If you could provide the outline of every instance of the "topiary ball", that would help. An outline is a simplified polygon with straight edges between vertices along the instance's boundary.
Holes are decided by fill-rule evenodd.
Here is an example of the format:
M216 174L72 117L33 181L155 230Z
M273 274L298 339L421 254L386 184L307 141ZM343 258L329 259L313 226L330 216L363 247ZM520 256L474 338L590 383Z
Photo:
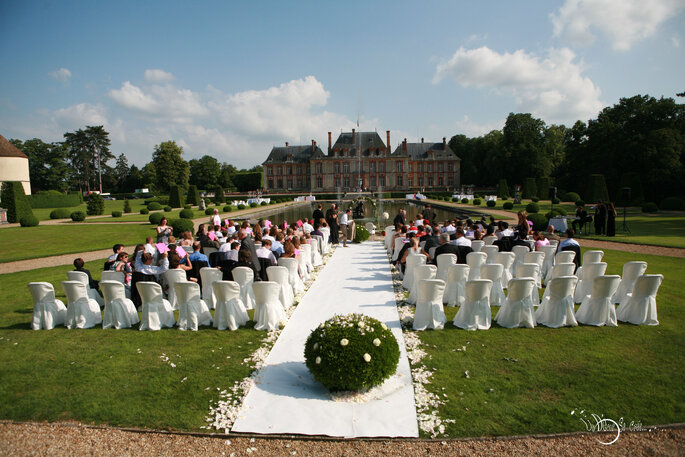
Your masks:
M84 212L80 211L74 211L76 212L72 212L70 216L72 220L72 221L79 222L84 221L86 217L86 215Z
M265 201L261 201L260 204L260 206L266 206L267 204L267 202Z
M112 211L111 215L116 218L117 217L122 217L122 211L114 210L116 211Z
M214 209L210 208L206 208L205 211L205 215L213 215L214 211Z
M68 209L64 208L61 208L51 211L50 215L50 219L58 219L69 218L71 213L72 212Z
M492 208L496 206L496 201L494 200L488 200L486 203L487 207L488 207Z
M481 202L480 198L474 198L473 203L473 205L478 206L482 203Z
M251 208L255 208L259 206L256 202L251 202L250 205Z
M548 226L548 218L541 214L538 213L528 214L527 219L533 222L533 230L542 231L546 230Z
M168 212L172 211L172 207L167 205L167 206L164 207L164 211L167 212Z
M577 200L576 199L575 204L578 208L579 207L585 206L585 201L584 201L581 199Z
M539 207L538 203L530 202L526 207L526 212L529 213L538 213L539 211Z
M182 209L179 214L180 218L187 219L193 219L194 216L194 212L190 209Z
M147 208L141 208L140 213L142 215L144 215L149 213L149 209Z
M247 207L243 204L240 204L237 206L238 210L242 210L246 208Z
M20 218L20 226L23 227L32 227L37 226L39 225L39 221L37 217L33 215L27 215Z
M452 202L457 203L459 202L459 199L455 197L452 197L451 200Z
M229 205L227 205L223 207L223 212L231 212L233 211L233 207Z
M508 201L503 203L503 209L506 210L512 210L513 208L513 203Z
M369 239L370 235L369 231L367 230L365 226L359 225L357 225L355 231L355 237L353 241L353 242L357 243L361 243Z
M165 217L163 213L161 212L150 213L148 220L149 219L150 224L154 225L158 225L163 218Z
M552 204L559 204L561 203L560 199L555 197L555 198L552 199Z
M656 204L652 202L647 202L642 205L642 212L647 213L654 213L658 212L658 208Z
M380 384L395 373L399 359L399 346L394 336L387 326L376 319L360 314L350 314L346 315L337 315L323 323L310 334L305 345L305 362L314 378L332 391L356 391L373 387Z
M162 208L162 206L157 202L151 202L150 204L149 202L148 209L152 211L163 209Z
M469 198L462 198L461 201L461 203L466 204L467 204L469 200L467 199Z

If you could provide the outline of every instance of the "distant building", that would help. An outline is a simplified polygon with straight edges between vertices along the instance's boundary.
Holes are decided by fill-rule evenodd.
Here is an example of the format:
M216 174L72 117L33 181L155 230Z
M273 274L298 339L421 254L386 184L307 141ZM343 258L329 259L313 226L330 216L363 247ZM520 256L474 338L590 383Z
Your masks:
M0 182L8 182L17 181L21 182L26 195L31 195L31 189L29 171L29 164L28 157L20 150L7 140L4 136L0 135Z
M460 187L460 159L448 146L445 138L440 142L407 143L406 139L392 153L390 145L390 131L386 131L387 143L375 132L358 132L354 130L341 133L335 144L331 144L331 132L328 132L328 150L326 155L312 139L312 145L274 147L263 164L265 189L272 192L285 191L321 192L352 191L360 188L372 191L402 191L410 189L434 190Z

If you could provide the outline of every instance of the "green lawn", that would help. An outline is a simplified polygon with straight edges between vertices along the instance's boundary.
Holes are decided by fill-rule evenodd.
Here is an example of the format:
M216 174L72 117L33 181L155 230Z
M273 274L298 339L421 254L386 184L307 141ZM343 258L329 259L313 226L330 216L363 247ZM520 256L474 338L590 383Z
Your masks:
M127 246L145 242L145 237L154 235L154 225L146 224L100 224L96 225L78 224L66 224L31 227L9 227L0 229L0 234L3 238L3 242L0 248L0 263L72 253L77 253L111 248L113 244L121 243Z
M582 327L558 329L501 329L495 325L489 331L467 332L448 324L445 330L419 333L429 355L423 363L436 370L429 388L450 400L441 410L441 416L457 421L446 426L451 437L564 432L586 429L573 410L650 425L685 421L685 386L682 381L685 363L685 314L680 289L685 271L685 259L605 251L610 273L620 273L623 262L639 259L649 262L648 273L663 273L666 278L658 295L659 326L652 327L621 324L616 328ZM75 420L90 423L194 431L202 427L210 402L218 399L217 388L226 389L252 371L239 363L258 346L265 333L247 329L231 332L204 328L197 332L183 332L173 329L154 332L131 330L71 330L33 331L29 329L32 306L26 283L37 280L52 282L63 299L59 282L65 279L66 266L2 275L3 293L0 312L0 420ZM94 272L100 271L101 259L86 265ZM457 309L446 307L450 323ZM466 352L455 350L466 345ZM469 370L469 380L462 375Z
M124 201L122 200L105 200L105 210L104 214L111 216L111 212L116 210L123 211ZM56 208L37 208L33 210L33 214L40 220L50 220L50 213ZM144 207L144 199L134 199L129 201L131 206L131 210L136 213L139 213L140 209ZM67 208L70 212L79 211L86 213L87 205L84 203L76 207L71 207Z

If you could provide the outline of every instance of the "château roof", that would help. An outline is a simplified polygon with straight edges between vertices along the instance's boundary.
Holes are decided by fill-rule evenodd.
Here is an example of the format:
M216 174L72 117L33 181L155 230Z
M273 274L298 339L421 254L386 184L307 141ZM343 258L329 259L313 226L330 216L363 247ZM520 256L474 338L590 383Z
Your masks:
M404 151L404 143L401 143L392 154L394 156L408 156L411 160L425 159L429 157L429 155L433 158L456 158L457 160L461 160L447 144L442 142L430 143L432 142L421 142L419 143L406 143L406 155Z
M0 157L15 157L27 159L29 158L20 150L7 140L4 136L0 135Z
M273 147L269 155L263 164L274 163L308 163L312 155L323 155L323 153L318 146L313 147L312 145L297 145L293 146Z
M374 151L383 150L387 151L387 146L380 137L377 132L342 132L332 147L332 150L329 156L333 156L333 151L337 149L338 151L348 150L352 156L356 156L358 147L361 150L362 156L372 156L376 154L370 154L370 149L373 149Z

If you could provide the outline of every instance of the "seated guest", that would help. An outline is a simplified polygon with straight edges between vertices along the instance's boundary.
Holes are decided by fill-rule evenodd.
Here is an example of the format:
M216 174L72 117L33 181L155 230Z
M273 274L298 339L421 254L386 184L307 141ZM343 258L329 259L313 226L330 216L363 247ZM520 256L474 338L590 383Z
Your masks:
M575 215L575 217L571 224L574 232L582 229L585 224L593 220L591 216L589 216L584 206L578 206Z
M181 234L182 238L180 242L180 246L185 247L192 247L193 243L193 236L191 231L186 231Z
M307 234L312 232L314 229L313 225L307 220L305 220L302 226L302 228L303 232Z
M169 269L179 269L183 270L187 272L192 270L192 265L191 261L187 257L189 256L184 256L185 264L181 263L181 259L178 253L171 251L168 256L169 265ZM192 277L187 278L191 281L197 282L197 279Z
M561 239L555 232L555 227L551 225L547 228L547 233L543 236L545 236L547 240L552 240L561 241Z
M320 223L315 223L314 228L310 233L310 235L317 235L322 237L323 239L324 235L323 233L320 229L321 226Z
M403 272L405 271L406 265L406 260L408 256L413 255L425 255L427 259L427 262L429 262L430 258L427 252L420 248L419 243L419 239L416 237L411 237L409 243L406 243L405 247L403 247L404 253L401 252L401 256L398 256L398 262Z
M257 256L260 258L265 258L269 259L272 265L277 265L277 261L271 249L272 244L271 240L267 239L263 239L261 247L256 250Z
M222 246L227 246L230 248L224 250L225 260L232 260L237 262L239 257L238 252L240 249L241 245L238 241L234 241L230 243L226 243Z
M99 281L93 279L89 270L84 268L85 261L81 258L76 258L73 262L74 267L75 267L74 271L78 271L86 273L88 277L89 287L97 290L99 286Z
M271 250L275 253L276 253L280 256L282 256L284 251L283 243L285 239L285 236L283 232L278 232L276 235L276 239L272 242L272 246Z
M153 242L153 237L149 236L146 238L146 242L144 246L144 251L149 253L153 255L157 255L157 250L155 245Z
M465 233L463 228L462 227L458 227L456 231L456 239L452 242L456 246L466 246L471 247L472 245L471 240L465 237Z
M288 239L283 245L283 251L280 257L285 258L296 258L295 247L291 240L290 242Z
M557 251L562 251L564 247L571 246L576 246L580 247L579 243L574 239L575 233L575 231L571 228L570 228L566 230L566 238L558 244Z
M434 254L434 260L437 265L437 257L441 254L454 254L459 258L459 248L454 244L450 242L450 233L445 232L440 235L440 246L437 247Z
M207 256L201 252L201 244L198 240L193 243L193 252L187 256L189 261L193 262L198 261L203 261L209 264L209 260Z
M110 262L114 262L117 260L118 254L122 251L124 247L123 244L115 244L112 249L113 250L113 254L109 256L107 261Z
M423 246L424 251L429 252L432 247L436 247L440 245L440 240L439 236L440 234L440 230L436 223L430 229L430 234L425 237L420 241L425 241L424 248Z
M130 278L132 271L131 267L129 263L129 255L123 251L118 254L117 258L110 267L110 271L116 271L123 272L127 279L127 283Z
M542 246L546 246L550 245L549 239L548 241L543 234L538 231L533 231L533 238L535 241L535 250L538 251Z
M139 269L137 264L135 270L145 275L154 275L158 277L166 271L168 270L169 265L169 261L167 256L167 252L161 254L161 262L160 266L153 266L153 257L148 253L144 253L142 256L142 264Z
M225 242L225 238L220 226L221 225L216 225L214 228L214 232L217 239L220 243L224 243Z
M144 249L144 245L142 244L137 244L135 248L131 257L129 258L133 259L133 265L131 265L131 269L136 270L134 266L140 255L145 252Z
M238 262L232 266L231 270L235 268L241 266L250 268L253 272L254 276L254 281L260 281L261 279L258 272L253 263L251 253L249 249L244 249L239 251Z
M500 221L498 225L499 226L498 230L495 231L495 235L497 236L498 240L500 240L504 237L511 237L515 234L513 230L509 228L509 224L508 223L504 221Z
M171 250L175 250L177 246L177 242L175 237L172 235L171 234L168 238L168 240L167 247Z

